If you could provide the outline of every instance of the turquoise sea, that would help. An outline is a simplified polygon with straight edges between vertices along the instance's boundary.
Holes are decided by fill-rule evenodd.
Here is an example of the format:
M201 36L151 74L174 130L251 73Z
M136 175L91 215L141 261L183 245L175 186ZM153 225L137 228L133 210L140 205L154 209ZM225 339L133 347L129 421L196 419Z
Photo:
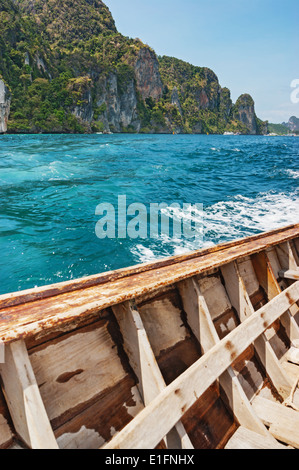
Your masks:
M0 289L1 294L62 281L129 266L173 255L299 222L299 137L176 135L115 135L6 135L0 137ZM157 238L121 238L99 240L94 232L99 216L95 214L97 204L110 202L116 208L119 195L126 195L128 203L178 203L203 204L203 239L175 238L163 235Z

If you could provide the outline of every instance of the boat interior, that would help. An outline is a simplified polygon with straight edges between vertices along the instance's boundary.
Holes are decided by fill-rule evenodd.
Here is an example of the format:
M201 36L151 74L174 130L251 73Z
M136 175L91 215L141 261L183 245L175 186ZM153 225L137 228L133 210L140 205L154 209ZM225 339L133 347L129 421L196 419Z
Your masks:
M77 280L0 296L0 337L5 358L0 366L0 448L5 449L214 449L299 449L299 224L285 228L167 259Z

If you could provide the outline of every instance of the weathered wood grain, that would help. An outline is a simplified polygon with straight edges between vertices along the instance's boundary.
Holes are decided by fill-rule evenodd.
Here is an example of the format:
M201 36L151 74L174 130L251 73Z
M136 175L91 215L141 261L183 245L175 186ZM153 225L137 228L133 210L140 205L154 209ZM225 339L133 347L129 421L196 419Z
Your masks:
M76 331L76 334L67 334L53 342L37 347L30 351L30 358L32 365L48 415L55 428L85 407L87 403L105 390L111 388L124 379L127 374L122 365L114 342L109 334L107 321L102 321L96 326L87 327Z
M295 302L299 299L299 282L291 286L247 319L237 328L211 349L168 387L155 399L127 426L104 447L108 449L119 448L153 448L168 431L208 388L233 362L236 358L278 318ZM142 429L147 429L146 433L142 433Z
M25 344L22 340L6 346L5 357L5 363L0 366L0 371L3 384L3 391L17 433L28 447L35 449L54 449L58 448L50 422L45 409L28 355Z
M190 325L204 352L205 353L221 340L218 336L204 295L200 287L204 284L194 278L180 282L179 288L183 302L184 308L187 314L187 318ZM219 378L220 385L223 388L228 399L229 404L234 416L240 424L260 433L262 435L267 435L268 433L264 425L258 419L254 413L237 376L231 366ZM229 300L225 294L225 304L223 308L230 308ZM207 294L207 289L204 293ZM217 292L214 293L217 297Z

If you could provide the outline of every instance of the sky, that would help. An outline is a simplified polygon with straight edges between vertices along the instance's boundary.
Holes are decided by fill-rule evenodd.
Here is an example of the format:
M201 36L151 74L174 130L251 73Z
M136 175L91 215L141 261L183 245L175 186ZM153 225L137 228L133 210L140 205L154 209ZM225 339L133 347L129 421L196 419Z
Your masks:
M146 2L141 0L103 0L112 13L119 32L132 38L139 38L154 49L158 55L166 55L176 57L198 66L210 67L217 75L221 86L230 88L233 102L243 93L251 94L255 102L256 112L259 118L275 123L287 122L292 115L299 117L299 81L299 4L298 0L227 0L151 0ZM297 84L292 89L291 84L297 79ZM292 92L295 99L291 100Z

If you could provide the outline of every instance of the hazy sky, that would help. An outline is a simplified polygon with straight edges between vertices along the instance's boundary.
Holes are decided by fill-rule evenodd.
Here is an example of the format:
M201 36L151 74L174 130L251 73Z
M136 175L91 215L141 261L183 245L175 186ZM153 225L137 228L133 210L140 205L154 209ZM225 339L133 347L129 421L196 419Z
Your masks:
M257 114L261 118L276 123L286 121L293 115L299 116L299 104L292 103L290 95L294 89L290 86L292 81L299 78L299 61L298 57L299 41L299 4L298 0L224 0L151 0L146 2L141 0L104 0L112 13L119 31L126 36L139 38L153 48L157 54L173 56L196 65L209 67L216 73L222 87L227 86L231 91L233 102L243 93L250 93L255 101Z

